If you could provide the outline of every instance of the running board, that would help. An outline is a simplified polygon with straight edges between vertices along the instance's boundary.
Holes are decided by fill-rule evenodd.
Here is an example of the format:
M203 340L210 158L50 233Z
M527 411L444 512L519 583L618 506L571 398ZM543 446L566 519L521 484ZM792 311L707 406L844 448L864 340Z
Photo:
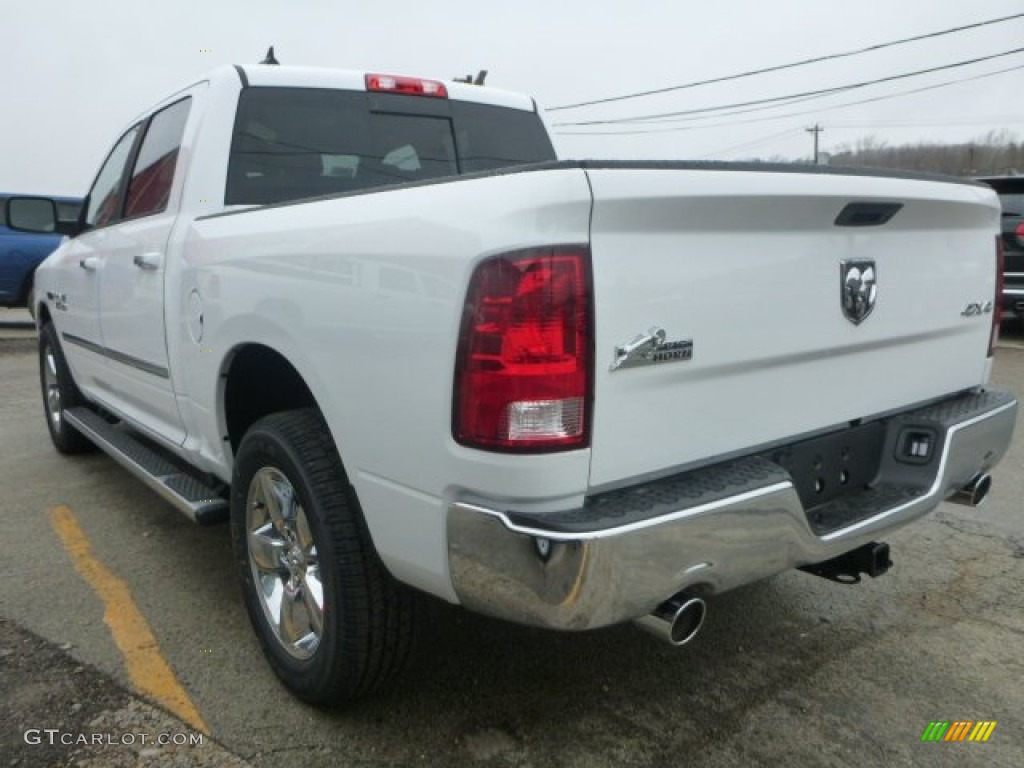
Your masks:
M141 440L111 424L87 407L77 407L63 411L63 418L97 446L194 522L204 524L219 522L227 517L229 502L222 496L222 492L183 471Z

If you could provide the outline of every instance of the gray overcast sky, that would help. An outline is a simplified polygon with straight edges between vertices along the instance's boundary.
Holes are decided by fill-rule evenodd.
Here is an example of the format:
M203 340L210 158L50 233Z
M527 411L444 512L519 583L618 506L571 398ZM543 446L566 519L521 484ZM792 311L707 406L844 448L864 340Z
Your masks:
M118 134L139 112L211 67L226 63L256 63L272 43L282 63L338 67L447 78L487 68L489 85L532 94L543 107L674 85L854 49L1024 11L1024 0L734 0L726 2L563 0L391 2L374 4L321 0L104 0L98 3L61 0L52 3L6 2L0 14L0 71L4 72L0 134L0 191L84 195L102 158ZM1024 69L908 96L840 109L826 107L1024 65L1024 52L987 62L771 110L684 123L690 130L626 136L554 136L562 157L721 159L809 156L812 140L804 128L820 122L823 151L868 135L892 144L922 141L968 141L1002 129L1024 138ZM874 79L1024 47L1024 18L975 30L819 65L631 101L546 114L548 122L591 120L700 108L800 92ZM756 122L740 122L792 112L809 114Z

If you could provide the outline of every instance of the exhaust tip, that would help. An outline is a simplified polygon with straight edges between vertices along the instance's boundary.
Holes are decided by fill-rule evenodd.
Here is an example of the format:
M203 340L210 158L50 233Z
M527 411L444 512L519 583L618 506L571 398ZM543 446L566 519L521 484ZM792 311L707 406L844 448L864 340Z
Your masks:
M702 598L691 597L685 600L680 606L671 623L670 630L670 644L677 646L681 646L687 643L695 637L702 627L706 614L706 604Z
M969 483L959 490L955 492L949 500L955 503L967 506L976 507L980 506L986 499L991 489L992 484L992 480L990 475L986 473L978 473Z
M701 598L681 593L661 604L652 614L636 620L638 626L674 646L679 647L691 641L701 629L706 615L706 602Z

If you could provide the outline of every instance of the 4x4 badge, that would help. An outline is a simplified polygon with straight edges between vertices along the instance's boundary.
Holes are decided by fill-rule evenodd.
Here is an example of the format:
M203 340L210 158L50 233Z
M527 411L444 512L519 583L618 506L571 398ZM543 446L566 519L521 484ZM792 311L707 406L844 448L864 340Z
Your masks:
M874 260L865 259L841 260L840 267L841 306L844 316L853 324L858 325L869 316L875 306L877 293L877 272Z

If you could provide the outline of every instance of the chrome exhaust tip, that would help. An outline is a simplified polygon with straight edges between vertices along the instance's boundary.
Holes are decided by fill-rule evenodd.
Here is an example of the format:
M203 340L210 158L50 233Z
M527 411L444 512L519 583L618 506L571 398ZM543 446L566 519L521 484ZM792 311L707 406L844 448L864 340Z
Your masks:
M676 595L663 603L651 614L635 620L636 625L673 646L683 646L696 636L703 625L706 613L706 604L703 599L683 592Z
M957 504L974 507L978 507L983 503L991 489L992 481L991 476L986 473L979 473L966 485L954 493L948 500Z

